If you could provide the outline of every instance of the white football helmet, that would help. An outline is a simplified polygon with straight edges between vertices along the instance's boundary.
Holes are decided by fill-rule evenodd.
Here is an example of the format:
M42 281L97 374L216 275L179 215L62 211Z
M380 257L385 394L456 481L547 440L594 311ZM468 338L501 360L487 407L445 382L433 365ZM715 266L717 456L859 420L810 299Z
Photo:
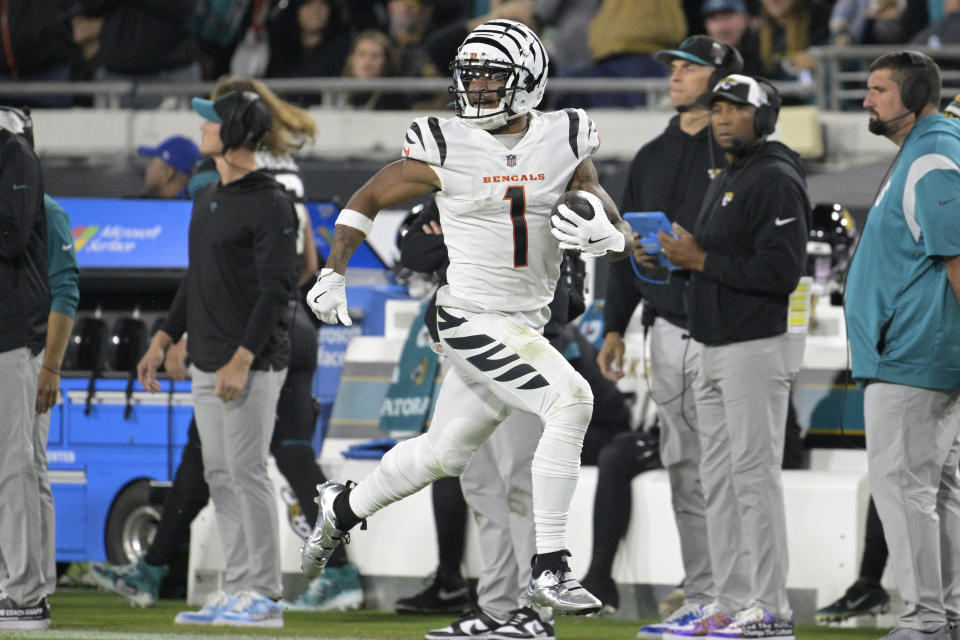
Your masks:
M469 123L486 130L498 128L536 107L542 99L547 81L548 55L539 38L530 28L517 21L497 19L482 24L470 33L458 49L456 57L450 66L453 73L453 85L449 91L454 95L457 115ZM470 80L478 74L504 81L504 86L496 91L499 101L496 105L482 103L481 99L486 90L469 92ZM476 104L471 104L470 94L474 95Z

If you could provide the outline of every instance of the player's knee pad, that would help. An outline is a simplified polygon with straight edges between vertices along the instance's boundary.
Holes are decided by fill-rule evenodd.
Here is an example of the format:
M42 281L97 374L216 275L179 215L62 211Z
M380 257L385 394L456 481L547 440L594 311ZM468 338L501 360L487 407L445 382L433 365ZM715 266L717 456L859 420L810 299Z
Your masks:
M380 464L382 471L389 476L410 478L414 476L418 479L423 478L431 482L451 474L446 472L441 463L434 444L426 433L415 438L400 442L384 455Z
M457 428L457 423L468 418L456 418L446 425L443 431L433 441L433 448L437 461L443 474L447 476L460 476L472 459L477 449L482 444L484 440L474 441L463 437L463 432Z
M570 375L565 376L553 385L555 395L543 413L542 417L546 425L554 422L573 425L581 423L584 433L592 415L594 397L591 389L585 378L571 369Z

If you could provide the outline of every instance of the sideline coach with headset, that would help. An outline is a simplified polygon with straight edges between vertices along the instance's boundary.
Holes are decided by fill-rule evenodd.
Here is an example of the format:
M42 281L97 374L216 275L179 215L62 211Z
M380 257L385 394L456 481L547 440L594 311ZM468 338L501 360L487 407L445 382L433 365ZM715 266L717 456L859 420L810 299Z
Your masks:
M871 63L864 106L870 113L869 131L893 141L901 149L870 211L848 277L845 306L853 377L864 388L864 412L870 488L882 523L898 588L909 607L898 619L898 627L885 638L951 638L948 624L960 623L960 478L958 472L960 453L960 233L960 126L938 113L941 84L939 68L932 59L915 51L888 52Z
M669 276L665 269L652 270L652 259L644 259L638 242L635 246L635 260L653 282L645 282L635 275L630 259L610 264L604 315L604 342L597 359L603 375L614 383L623 376L624 333L635 308L643 301L643 326L650 329L651 390L661 425L659 448L661 461L668 471L674 515L680 538L684 572L683 589L685 606L661 622L641 628L639 637L660 637L667 624L699 615L701 607L713 601L713 583L708 552L705 507L699 474L700 454L693 384L699 370L699 348L689 337L683 298L685 279ZM631 164L621 206L622 211L663 211L669 220L692 229L712 176L726 163L723 153L708 131L709 110L695 106L696 99L726 75L742 71L743 60L736 49L707 36L697 35L685 39L677 48L658 52L657 59L670 68L670 103L677 111L664 132L641 148ZM588 574L584 586L598 597L606 590L592 584L596 578ZM636 447L622 452L636 464Z
M725 628L724 638L793 638L792 614L786 594L788 555L781 472L790 385L802 363L804 336L787 333L788 301L805 269L809 206L803 169L796 154L782 144L765 140L774 130L780 104L775 88L767 82L739 74L724 77L701 102L710 106L712 132L730 162L708 187L693 234L674 224L679 239L659 233L664 253L674 264L691 272L691 283L685 294L690 335L701 344L701 369L695 385L701 452L701 479L706 502L708 540L717 598L700 622L710 630Z
M271 125L270 111L255 92L230 92L213 101L194 98L192 106L203 118L201 152L214 158L221 181L204 186L195 198L189 233L189 263L187 277L176 294L164 328L155 335L138 368L138 378L148 391L160 391L155 375L165 352L188 329L193 401L202 448L204 475L210 487L226 563L222 589L227 595L252 594L250 598L239 598L226 607L226 597L195 612L180 613L175 622L189 624L221 623L248 626L282 626L282 609L273 599L281 595L278 549L278 524L273 490L265 469L277 402L290 356L290 343L281 316L295 285L297 218L288 196L270 174L257 170L254 152Z

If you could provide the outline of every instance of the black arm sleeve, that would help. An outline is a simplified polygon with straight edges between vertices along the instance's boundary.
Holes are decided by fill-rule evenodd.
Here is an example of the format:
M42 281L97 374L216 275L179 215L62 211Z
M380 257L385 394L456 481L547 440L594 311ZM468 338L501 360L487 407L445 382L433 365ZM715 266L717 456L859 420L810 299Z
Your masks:
M165 320L161 330L168 334L176 343L180 339L186 330L187 314L188 284L189 275L181 281Z
M604 321L604 334L614 332L624 334L632 314L642 299L642 295L635 283L636 279L630 257L626 259L610 263L603 311ZM620 207L621 212L638 210L638 204L642 201L640 179L642 157L639 151L631 163Z
M296 275L296 237L297 219L291 202L283 193L275 191L265 198L261 205L262 211L253 225L254 249L259 285L259 293L239 344L256 355L261 352L275 327L294 290Z

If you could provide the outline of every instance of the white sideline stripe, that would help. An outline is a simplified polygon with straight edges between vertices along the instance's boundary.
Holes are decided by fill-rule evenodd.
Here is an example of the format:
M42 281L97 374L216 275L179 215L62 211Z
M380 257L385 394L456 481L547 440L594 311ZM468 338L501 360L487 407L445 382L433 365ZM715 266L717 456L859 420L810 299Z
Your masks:
M197 638L215 638L219 640L302 640L304 636L252 635L248 634L228 635L194 634L185 629L183 633L134 633L99 631L61 630L38 630L34 631L6 629L0 628L0 638L13 634L19 638L82 640L189 640ZM312 640L363 640L359 638L327 638L316 636L311 636ZM215 627L219 629L224 627Z

